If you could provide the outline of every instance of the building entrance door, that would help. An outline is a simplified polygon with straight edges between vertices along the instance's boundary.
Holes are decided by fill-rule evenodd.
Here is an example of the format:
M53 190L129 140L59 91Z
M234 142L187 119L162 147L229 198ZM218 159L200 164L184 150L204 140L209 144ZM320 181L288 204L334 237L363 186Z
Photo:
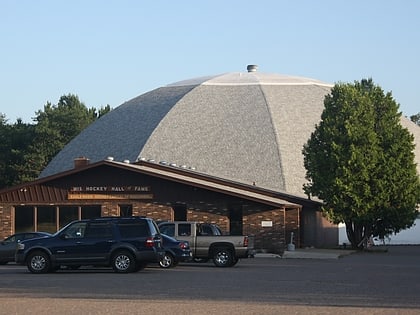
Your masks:
M242 206L240 205L232 205L229 207L229 211L230 231L230 235L242 235L243 233L243 215Z

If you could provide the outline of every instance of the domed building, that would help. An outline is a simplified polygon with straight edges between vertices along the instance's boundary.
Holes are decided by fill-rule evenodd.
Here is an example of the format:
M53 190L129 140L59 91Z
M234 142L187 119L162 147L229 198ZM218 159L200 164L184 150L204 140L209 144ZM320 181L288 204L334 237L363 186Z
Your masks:
M294 229L298 241L307 246L322 246L336 244L338 239L336 226L329 224L318 210L320 204L307 198L303 191L303 185L306 181L302 150L319 120L324 107L324 98L334 85L312 79L259 72L256 65L249 65L246 72L229 73L186 80L155 89L130 100L116 108L93 123L68 144L49 164L42 173L38 183L42 186L52 185L58 178L76 178L75 158L78 165L85 163L85 172L94 167L98 168L94 178L79 180L85 187L107 189L115 184L108 178L99 184L99 180L105 172L118 183L117 187L134 187L137 182L147 182L138 178L127 184L122 178L128 175L120 175L107 169L99 173L99 168L113 166L126 169L129 165L133 171L188 185L172 189L178 192L171 197L165 182L153 187L147 184L138 186L146 190L163 191L155 194L146 211L130 212L152 216L156 219L167 219L210 220L223 225L230 232L245 232L257 235L260 247L273 247L266 242L285 244L290 241L288 233ZM416 137L416 157L420 174L420 128L406 118L402 118L402 123ZM121 214L121 202L115 205L103 203L108 197L95 195L94 201L101 202L100 215L108 214ZM54 202L63 204L74 198L73 191L75 187L86 190L75 181L68 179L67 190L67 197ZM197 200L193 194L203 187L213 192L223 193L223 197L204 193ZM276 232L276 219L283 217L281 226L285 228L281 242ZM157 210L150 211L150 204L161 208L169 207L165 215ZM134 204L133 209L145 209L145 204ZM133 203L124 200L123 206ZM294 224L293 228L286 228L287 224ZM179 208L184 215L178 216ZM188 191L190 185L194 192ZM289 213L295 213L287 219ZM204 179L207 184L199 182Z
M103 160L110 156L119 161L127 160L134 162L143 159L195 169L198 172L243 183L253 184L268 189L305 197L302 187L305 182L302 149L319 120L324 107L323 101L333 85L313 79L258 72L256 65L249 65L246 72L230 73L176 82L141 95L121 105L88 127L58 154L42 173L41 177L51 175L72 168L74 157L86 156L93 162ZM416 155L420 174L420 128L404 117L401 123L415 135L417 144Z
M40 176L47 176L72 168L74 158L80 156L88 157L93 162L105 159L110 156L119 161L127 160L134 162L142 159L171 164L194 169L198 172L243 183L253 184L271 190L284 192L305 197L302 190L305 172L303 165L302 146L308 139L323 110L323 99L333 85L311 79L256 72L256 66L250 66L247 73L230 73L178 82L159 88L135 98L118 107L91 125L78 136L55 157Z

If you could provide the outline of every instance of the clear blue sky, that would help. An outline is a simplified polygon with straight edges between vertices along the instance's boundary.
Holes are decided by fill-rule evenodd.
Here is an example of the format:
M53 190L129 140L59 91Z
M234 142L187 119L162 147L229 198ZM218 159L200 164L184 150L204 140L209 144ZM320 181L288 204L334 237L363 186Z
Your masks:
M231 72L246 71L246 64L258 64L261 72L309 77L331 83L352 81L370 77L386 91L391 91L404 115L409 116L420 112L420 0L366 0L340 1L289 0L257 1L253 0L161 1L122 0L118 1L90 0L59 1L55 0L0 0L0 110L12 124L19 116L25 122L32 122L31 117L48 102L56 104L61 96L70 93L76 94L86 106L99 108L108 104L114 108L128 100L153 89L178 81L203 76Z

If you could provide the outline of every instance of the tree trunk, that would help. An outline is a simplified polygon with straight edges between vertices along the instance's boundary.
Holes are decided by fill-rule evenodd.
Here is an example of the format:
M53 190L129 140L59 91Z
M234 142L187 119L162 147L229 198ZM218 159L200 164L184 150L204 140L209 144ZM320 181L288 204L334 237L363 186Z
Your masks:
M362 249L367 248L368 241L371 235L371 226L363 225L365 224L358 224L350 220L346 221L345 220L346 227L346 231L348 239L350 242L353 249Z

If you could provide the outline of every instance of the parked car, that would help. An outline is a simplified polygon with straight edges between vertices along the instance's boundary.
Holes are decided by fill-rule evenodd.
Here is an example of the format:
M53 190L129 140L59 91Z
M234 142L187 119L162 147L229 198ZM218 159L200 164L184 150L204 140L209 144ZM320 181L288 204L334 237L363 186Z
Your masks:
M240 258L248 258L253 251L254 238L250 236L232 235L222 235L220 228L213 224L185 221L176 221L172 222L159 222L159 228L162 233L179 239L183 239L188 241L191 248L194 261L201 262L207 261L213 258L213 263L218 267L232 267L238 262Z
M162 234L163 247L165 252L164 256L159 262L160 267L165 268L170 268L176 266L180 262L186 262L192 260L192 252L189 245L189 241L184 241L178 240L174 238L164 234Z
M18 264L26 264L31 273L47 273L63 267L74 269L84 266L93 266L97 267L104 266L113 268L115 272L124 273L133 272L143 269L149 263L157 263L162 259L164 252L162 245L162 237L156 224L152 219L143 217L104 217L95 219L88 219L72 222L50 237L25 241L18 243L15 259Z
M51 234L43 232L24 232L22 233L17 233L12 235L1 241L0 246L0 265L8 264L6 263L11 262L15 262L15 254L17 245L20 241L41 237L50 236Z

